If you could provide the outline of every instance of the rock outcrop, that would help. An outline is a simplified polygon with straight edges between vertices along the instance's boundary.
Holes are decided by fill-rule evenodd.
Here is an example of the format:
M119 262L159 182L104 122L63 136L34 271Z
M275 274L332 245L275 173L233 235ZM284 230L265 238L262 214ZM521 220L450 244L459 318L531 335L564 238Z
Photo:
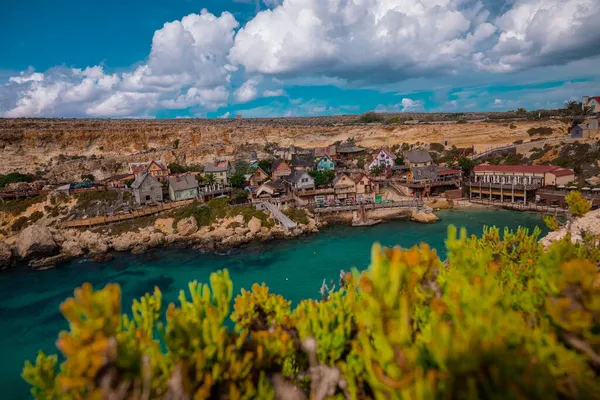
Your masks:
M19 235L16 242L16 252L19 257L23 259L38 258L42 258L52 256L58 251L58 247L50 231L47 227L36 225L32 225L23 230Z
M195 218L194 217L191 217L180 220L177 224L177 231L179 235L184 236L184 237L189 236L197 232L198 228L197 222Z
M0 242L0 269L2 269L7 268L11 266L13 262L13 256L11 247L6 243L4 242Z
M576 219L569 224L556 231L550 233L540 240L540 243L546 247L550 246L553 242L561 240L569 233L571 234L571 242L576 243L581 242L583 234L587 232L596 236L600 235L600 209L591 211L582 217Z
M412 211L411 216L411 220L421 223L434 223L439 221L439 218L434 214L430 212L418 211Z
M262 224L261 220L255 217L251 217L253 218L248 222L248 227L251 233L255 234L261 231L262 225Z
M155 221L154 228L166 234L173 234L174 232L173 223L174 225L174 219L172 218L160 218Z

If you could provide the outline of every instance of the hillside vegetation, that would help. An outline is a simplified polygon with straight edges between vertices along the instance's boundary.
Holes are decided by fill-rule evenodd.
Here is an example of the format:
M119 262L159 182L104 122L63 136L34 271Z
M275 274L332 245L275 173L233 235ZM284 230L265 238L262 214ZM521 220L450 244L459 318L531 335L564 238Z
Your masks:
M134 302L131 310L122 310L120 287L114 283L96 291L86 283L60 306L70 328L59 335L57 346L64 357L59 370L59 357L40 353L34 364L26 363L22 377L31 384L33 396L38 399L197 399L302 398L463 399L596 399L600 390L600 287L598 238L587 237L583 244L572 244L570 238L554 243L546 252L538 242L539 231L500 232L495 228L486 228L479 239L450 227L447 243L448 257L444 263L426 243L409 249L373 247L370 267L364 272L341 273L339 283L323 284L321 301L305 300L292 307L291 302L258 284L234 297L234 287L226 270L211 274L209 285L193 282L179 295L179 303L165 306L159 289Z

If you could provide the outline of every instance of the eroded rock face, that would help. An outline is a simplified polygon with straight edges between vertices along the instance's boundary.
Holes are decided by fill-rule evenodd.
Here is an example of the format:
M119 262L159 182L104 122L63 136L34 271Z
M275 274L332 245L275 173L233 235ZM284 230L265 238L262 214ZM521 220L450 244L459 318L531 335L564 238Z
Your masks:
M439 219L435 214L418 211L413 211L411 215L411 219L416 222L425 223L434 223L439 221Z
M7 268L11 266L13 262L13 256L11 248L8 244L4 242L0 242L0 269L2 269Z
M582 242L584 233L589 233L596 236L600 235L600 209L597 210L591 211L582 217L575 219L570 225L565 226L558 230L550 233L539 241L541 244L546 247L550 246L553 242L561 240L569 233L571 234L571 241L574 243Z
M61 253L62 253L67 256L72 257L77 257L82 256L84 252L80 245L75 241L68 240L63 243L61 249Z
M19 257L23 259L47 257L54 255L58 251L58 247L49 229L45 227L37 225L32 225L23 230L19 235L16 242L16 252Z
M194 217L190 217L180 220L177 224L177 229L178 233L182 236L189 236L197 232L198 228L197 222L195 218Z
M256 233L261 231L262 225L262 224L261 220L255 217L253 217L248 223L248 227L251 233L256 234Z
M173 234L174 230L173 226L174 220L173 218L162 218L157 220L156 219L154 227L162 232L166 234Z

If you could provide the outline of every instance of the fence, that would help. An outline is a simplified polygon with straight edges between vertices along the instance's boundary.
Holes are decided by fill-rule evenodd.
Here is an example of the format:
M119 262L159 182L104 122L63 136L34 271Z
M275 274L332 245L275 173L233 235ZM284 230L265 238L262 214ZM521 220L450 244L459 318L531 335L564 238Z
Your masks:
M419 200L405 200L401 201L392 202L384 203L376 203L357 205L345 205L335 206L319 207L315 208L314 212L318 214L325 213L337 212L350 211L355 211L360 209L364 207L365 210L370 210L388 208L418 208L423 207L423 201Z
M568 213L568 209L554 206L540 205L533 203L527 204L513 203L509 203L492 200L476 199L471 199L470 201L471 203L487 205L508 209L520 211L532 211L550 214L564 214Z
M168 203L136 210L128 214L104 216L68 221L61 224L62 228L68 228L89 227L108 224L147 216L155 214L191 204L195 200L186 200L183 201Z

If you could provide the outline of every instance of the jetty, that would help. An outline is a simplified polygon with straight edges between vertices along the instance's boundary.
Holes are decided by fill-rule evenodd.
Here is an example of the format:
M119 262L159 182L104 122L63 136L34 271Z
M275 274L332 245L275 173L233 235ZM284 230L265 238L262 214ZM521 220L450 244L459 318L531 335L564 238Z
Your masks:
M297 228L297 224L284 214L278 207L271 203L267 202L261 202L260 205L261 206L269 211L273 217L277 221L288 230L292 230Z

